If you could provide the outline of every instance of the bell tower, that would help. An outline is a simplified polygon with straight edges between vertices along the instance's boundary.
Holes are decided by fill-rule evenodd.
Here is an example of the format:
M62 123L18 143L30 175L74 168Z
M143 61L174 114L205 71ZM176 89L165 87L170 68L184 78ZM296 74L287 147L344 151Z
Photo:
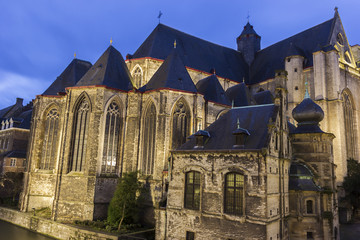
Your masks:
M253 28L253 26L248 22L244 27L244 28L240 35L237 39L237 50L243 54L245 60L248 64L250 66L253 61L255 57L256 52L260 50L260 45L261 37L257 34Z

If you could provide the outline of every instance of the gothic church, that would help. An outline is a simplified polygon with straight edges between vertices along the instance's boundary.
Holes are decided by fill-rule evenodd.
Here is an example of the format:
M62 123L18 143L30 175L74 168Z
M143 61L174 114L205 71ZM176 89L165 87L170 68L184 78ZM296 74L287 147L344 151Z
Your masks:
M50 208L54 220L72 221L104 218L119 176L128 171L139 171L141 178L151 189L146 216L155 220L157 239L330 239L338 239L337 188L346 174L346 158L358 159L359 149L358 109L360 102L357 92L360 87L360 45L349 46L339 14L336 9L334 17L329 20L263 49L259 46L261 38L248 22L237 39L237 50L217 45L163 25L159 24L138 49L124 58L111 44L94 64L75 58L46 91L34 99L28 153L28 163L21 203L21 211L29 211L33 208Z

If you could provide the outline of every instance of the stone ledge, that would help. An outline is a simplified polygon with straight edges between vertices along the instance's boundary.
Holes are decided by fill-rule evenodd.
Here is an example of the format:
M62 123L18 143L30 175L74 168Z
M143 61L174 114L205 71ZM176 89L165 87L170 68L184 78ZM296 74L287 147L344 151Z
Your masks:
M36 216L34 216L30 213L26 213L11 209L0 207L0 219L11 223L28 229L36 232L60 239L84 239L112 240L117 240L120 238L115 235L92 231L61 223L56 222Z

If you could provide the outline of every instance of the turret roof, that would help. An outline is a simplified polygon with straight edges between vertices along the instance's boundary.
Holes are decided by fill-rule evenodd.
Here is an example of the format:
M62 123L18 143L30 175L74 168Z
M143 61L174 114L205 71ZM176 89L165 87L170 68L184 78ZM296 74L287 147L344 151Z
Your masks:
M57 95L58 92L64 92L65 88L74 86L84 75L90 68L93 65L89 62L78 59L73 59L71 62L65 69L48 88L44 91L43 95Z
M141 91L148 91L162 89L168 89L177 90L196 93L197 90L191 78L180 57L178 49L174 48L170 55L166 59L163 63L151 78L146 85L139 89Z
M90 69L79 81L75 86L84 86L101 85L125 91L132 90L131 76L122 56L120 52L110 45L107 49L102 55Z
M231 104L229 100L227 98L225 94L225 92L219 82L218 78L214 74L210 76L199 81L196 85L198 92L204 95L205 100L210 101L217 103L219 103L225 105L229 105Z

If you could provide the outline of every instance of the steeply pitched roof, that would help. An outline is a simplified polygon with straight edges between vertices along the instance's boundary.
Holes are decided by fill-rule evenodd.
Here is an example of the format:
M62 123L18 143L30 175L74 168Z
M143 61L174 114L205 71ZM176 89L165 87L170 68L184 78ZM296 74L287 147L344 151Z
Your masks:
M251 105L251 96L249 90L246 85L245 83L241 83L227 89L226 91L226 95L229 100L234 107L238 107L247 106Z
M244 107L234 108L231 109L212 124L204 130L210 133L210 137L204 145L204 150L227 149L233 149L233 145L235 144L235 139L233 132L238 128L237 124L238 118L240 123L240 127L247 130L250 134L245 141L244 149L260 149L267 146L269 137L268 125L270 118L274 123L278 112L278 107L273 104L261 105ZM182 145L178 150L193 150L196 143L193 134L189 141Z
M197 90L180 57L178 49L174 48L171 53L151 78L146 85L139 89L141 91L148 91L160 89L170 89L191 92L197 93Z
M259 36L253 28L253 26L248 22L244 27L243 31L241 32L240 37L244 35L251 34L257 35Z
M265 90L267 91L262 91L254 94L253 97L256 103L257 104L261 105L262 104L269 104L274 103L274 98L272 94L269 90Z
M121 90L127 91L132 89L131 76L122 56L120 52L116 50L113 46L109 46L107 49L92 67L87 72L79 81L75 86L83 86L102 85L113 88Z
M285 65L284 61L288 54L304 55L306 62L305 67L312 66L313 64L313 58L312 53L320 47L324 47L329 44L329 40L332 30L333 22L335 21L335 17L323 23L313 27L293 36L279 42L257 52L255 59L250 68L250 84L261 82L275 77L275 70L285 69Z
M199 81L196 85L198 92L204 95L205 100L210 101L217 103L219 103L225 105L229 105L231 104L229 100L227 98L225 94L225 92L220 84L218 79L217 78L214 74L210 76Z
M78 59L73 59L72 61L65 69L48 88L43 94L44 95L57 95L58 92L64 92L66 87L71 87L75 85L83 76L90 68L93 65L89 62Z
M173 44L176 39L178 49L182 52L181 58L185 66L206 72L210 72L211 69L216 69L217 76L240 82L243 78L248 79L248 66L241 55L238 51L215 44L195 37L161 24L159 24L132 56L132 58L137 58L150 57L158 59L164 59L169 55L173 48Z

